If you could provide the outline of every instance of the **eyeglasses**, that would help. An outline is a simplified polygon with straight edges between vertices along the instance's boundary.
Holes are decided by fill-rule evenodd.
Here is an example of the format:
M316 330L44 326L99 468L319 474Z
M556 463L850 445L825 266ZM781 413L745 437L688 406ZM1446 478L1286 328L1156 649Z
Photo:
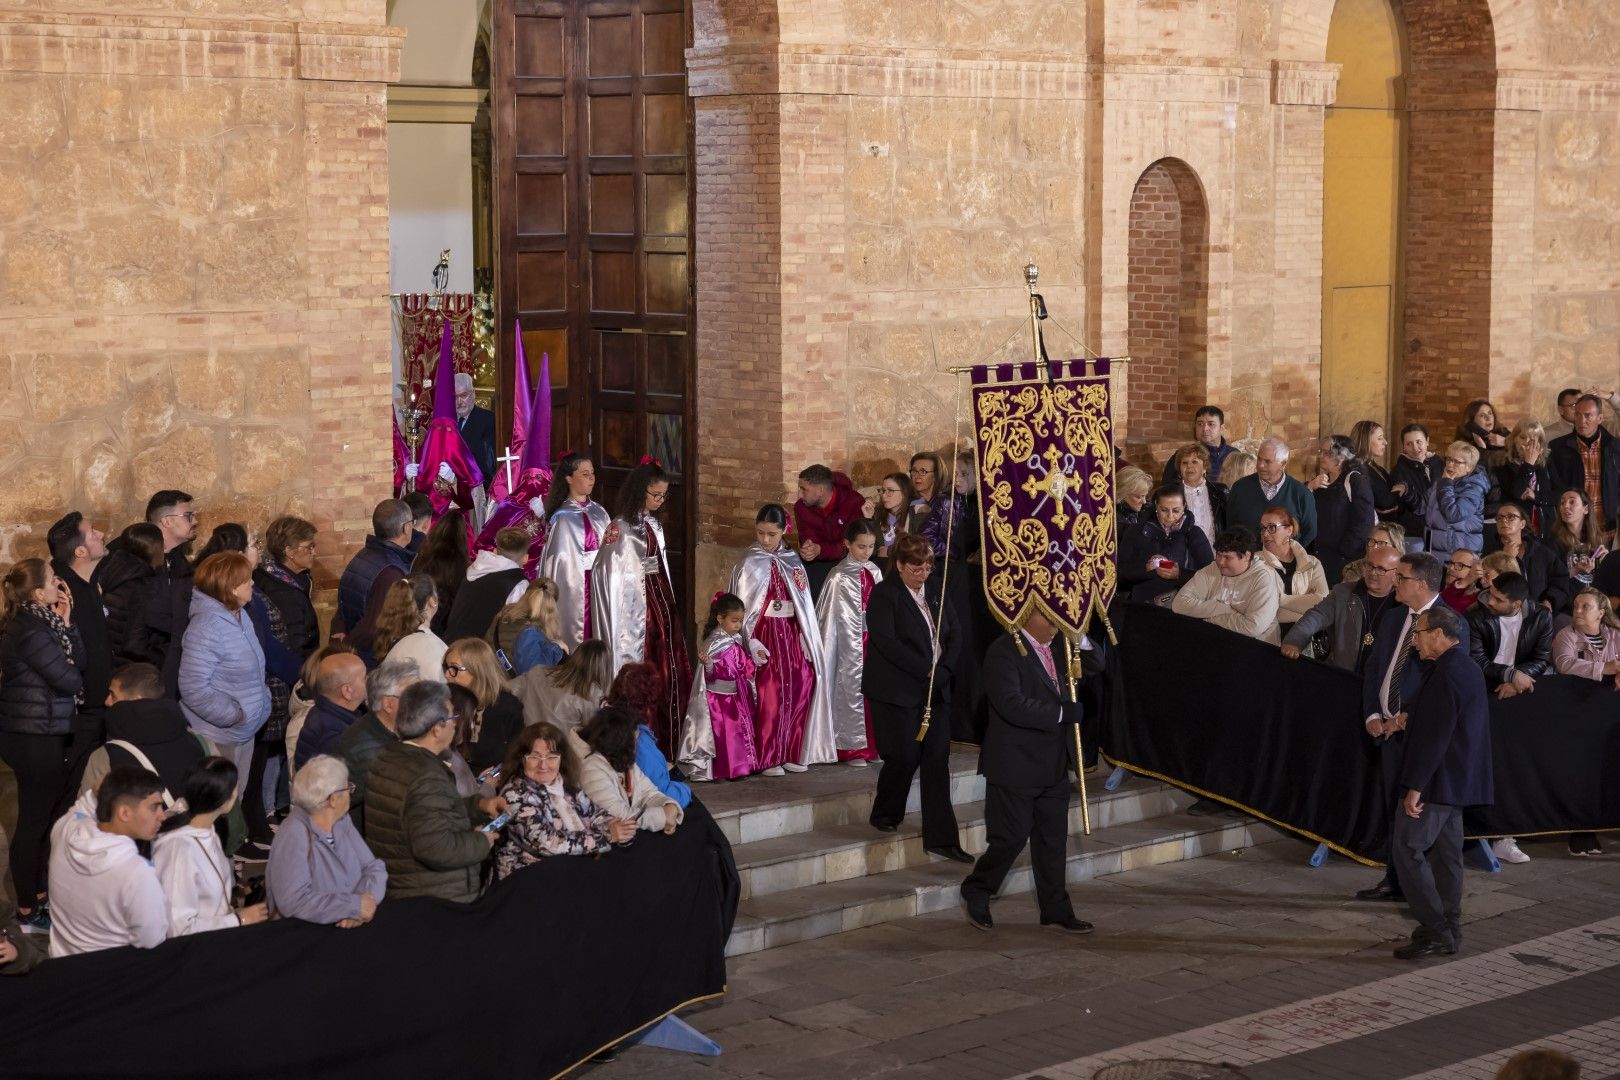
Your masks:
M1398 580L1409 582L1419 580L1415 576L1404 574L1397 572L1396 576Z
M444 718L436 723L438 724L458 722L462 717L460 713L451 710Z
M1394 572L1394 568L1384 568L1369 564L1366 567L1364 573L1368 575L1375 574L1385 574Z
M547 760L560 760L560 754L554 751L548 753L536 751L532 751L523 755L523 760L538 763Z
M351 781L343 787L334 791L329 794L328 798L334 797L338 795L343 794L352 796L357 789L357 785Z
M1261 526L1261 533L1267 533L1291 528L1292 527L1284 523L1269 523Z
M667 497L668 492L653 492L649 491L647 494L648 499L654 501L663 502Z
M1447 456L1445 459L1445 463L1462 466L1466 466L1470 463L1465 459Z
M1372 547L1393 547L1394 545L1390 541L1382 539L1369 539L1368 544Z
M163 515L164 519L175 517L179 517L188 521L196 521L198 516L195 511L180 512L176 511Z
M450 663L445 663L442 669L444 674L448 676L458 676L468 671L467 666Z
M1432 627L1424 627L1414 628L1413 633L1414 637L1419 634L1424 634L1442 629L1436 625Z
M312 540L300 543L294 546L294 550L309 552L316 550L316 543Z

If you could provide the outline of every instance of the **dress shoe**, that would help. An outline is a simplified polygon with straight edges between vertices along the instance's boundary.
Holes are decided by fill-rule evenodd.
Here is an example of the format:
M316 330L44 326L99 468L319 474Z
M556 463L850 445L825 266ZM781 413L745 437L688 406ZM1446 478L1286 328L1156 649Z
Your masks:
M1071 914L1062 917L1053 919L1041 919L1041 925L1054 927L1068 933L1078 935L1091 934L1094 929L1093 925Z
M975 927L983 931L990 931L993 927L993 920L987 904L980 902L974 902L964 899L963 903L968 921Z
M946 859L963 863L971 863L975 860L957 844L947 846L929 846L924 849L926 853Z
M1395 885L1386 880L1371 888L1360 890L1355 895L1355 899L1359 901L1374 901L1403 902L1405 898L1401 890Z
M1445 939L1420 930L1412 938L1406 945L1397 948L1392 952L1395 958L1405 960L1414 960L1429 956L1455 954L1457 948Z
M893 833L897 831L898 827L898 823L880 822L874 820L869 822L873 828L881 832L888 833Z

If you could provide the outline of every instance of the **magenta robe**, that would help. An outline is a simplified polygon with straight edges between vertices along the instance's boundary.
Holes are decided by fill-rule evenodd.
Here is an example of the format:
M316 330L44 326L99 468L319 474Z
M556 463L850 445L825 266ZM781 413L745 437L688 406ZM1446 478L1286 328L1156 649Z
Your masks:
M720 649L705 667L706 680L711 687L717 681L731 681L737 686L734 693L719 693L710 688L706 693L715 752L710 771L713 779L734 779L752 774L760 769L755 743L754 685L756 666L748 650L739 643Z
M760 616L756 624L754 636L769 650L769 659L757 675L758 707L756 718L756 746L761 770L800 760L815 689L816 673L804 650L797 616L778 618ZM773 564L765 604L779 601L793 608L793 598L779 568Z

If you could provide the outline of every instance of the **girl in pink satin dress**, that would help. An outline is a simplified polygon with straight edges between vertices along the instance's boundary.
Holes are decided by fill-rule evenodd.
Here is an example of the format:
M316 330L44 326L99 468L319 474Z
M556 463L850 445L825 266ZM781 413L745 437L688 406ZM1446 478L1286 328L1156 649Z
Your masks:
M704 672L708 711L713 734L714 754L711 770L712 779L737 779L758 771L758 760L754 742L756 661L747 642L742 636L745 608L741 599L730 593L722 593L714 601L704 633Z

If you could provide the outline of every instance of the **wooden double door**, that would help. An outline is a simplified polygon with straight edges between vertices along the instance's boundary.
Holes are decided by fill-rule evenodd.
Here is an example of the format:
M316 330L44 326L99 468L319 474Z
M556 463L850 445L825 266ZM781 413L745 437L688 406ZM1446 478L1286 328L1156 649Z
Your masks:
M695 518L690 470L694 461L691 254L691 121L684 62L690 27L684 0L497 0L492 83L499 244L498 298L504 357L515 357L510 338L514 317L520 321L530 370L537 373L542 352L550 355L554 405L553 454L569 449L592 456L598 477L596 499L611 510L624 477L647 455L657 459L672 478L663 518L677 597L684 605L690 594L691 542Z

